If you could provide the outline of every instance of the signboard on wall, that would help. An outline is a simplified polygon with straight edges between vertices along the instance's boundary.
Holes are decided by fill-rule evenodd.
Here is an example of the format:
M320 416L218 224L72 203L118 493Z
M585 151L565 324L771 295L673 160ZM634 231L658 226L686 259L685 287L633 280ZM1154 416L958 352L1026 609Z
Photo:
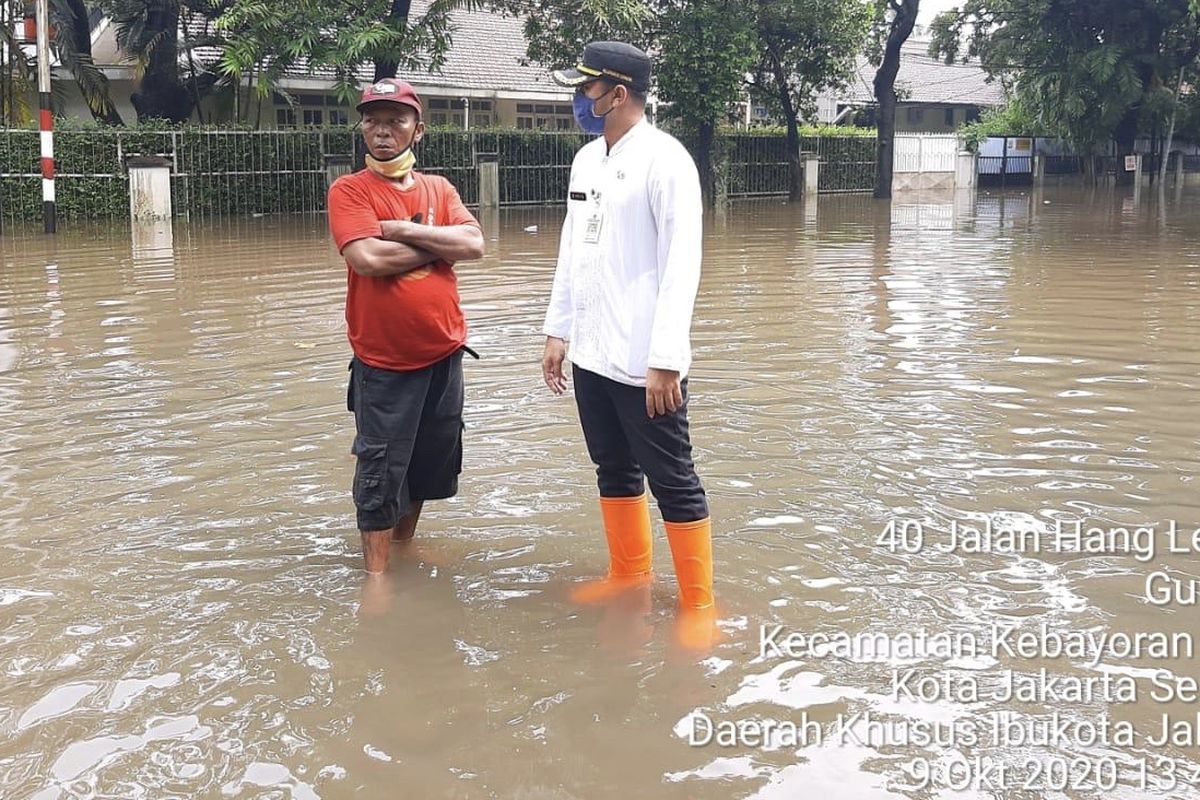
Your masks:
M1125 170L1131 172L1136 171L1138 158L1136 155L1127 155L1125 158Z

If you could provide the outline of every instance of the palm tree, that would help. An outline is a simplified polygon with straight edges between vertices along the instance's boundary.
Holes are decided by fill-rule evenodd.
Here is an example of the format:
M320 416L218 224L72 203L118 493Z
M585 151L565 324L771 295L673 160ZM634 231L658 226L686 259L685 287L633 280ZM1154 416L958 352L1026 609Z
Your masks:
M32 121L32 115L29 100L36 88L35 69L33 62L21 48L16 32L20 27L19 23L23 16L22 3L3 0L0 4L0 126L26 126Z
M82 0L52 0L50 7L52 30L57 30L54 42L61 63L73 76L85 101L95 120L112 125L124 125L123 121L110 96L108 78L94 65L91 43L93 13Z

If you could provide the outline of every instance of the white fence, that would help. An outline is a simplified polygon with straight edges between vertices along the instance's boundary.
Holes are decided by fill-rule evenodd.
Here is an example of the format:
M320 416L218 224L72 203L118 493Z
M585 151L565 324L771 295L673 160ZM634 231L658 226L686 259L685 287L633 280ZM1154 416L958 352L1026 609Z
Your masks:
M894 153L894 173L954 173L956 166L956 158L961 146L957 135L933 135L897 134L895 138Z

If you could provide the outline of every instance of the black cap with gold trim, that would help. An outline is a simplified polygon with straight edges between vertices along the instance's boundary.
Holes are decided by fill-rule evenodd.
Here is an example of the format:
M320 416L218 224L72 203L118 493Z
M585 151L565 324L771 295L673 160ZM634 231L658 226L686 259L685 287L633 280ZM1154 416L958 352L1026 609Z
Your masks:
M627 43L606 41L589 43L585 48L581 62L575 68L553 71L553 78L561 86L577 87L590 81L603 78L626 85L643 94L649 91L651 71L651 62L649 56L641 50Z

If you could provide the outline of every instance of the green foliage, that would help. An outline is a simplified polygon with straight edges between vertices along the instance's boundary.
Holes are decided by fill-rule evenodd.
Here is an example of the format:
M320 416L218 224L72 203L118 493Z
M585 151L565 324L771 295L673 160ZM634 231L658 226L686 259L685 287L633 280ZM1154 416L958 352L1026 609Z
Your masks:
M27 124L32 117L29 98L36 89L36 78L34 60L25 54L18 43L18 33L22 27L23 10L21 5L5 0L0 0L0 126Z
M360 81L355 72L361 64L384 61L409 70L436 70L442 66L451 42L450 13L460 7L478 8L482 3L465 0L431 0L414 19L391 15L392 0L297 0L281 3L262 0L231 0L214 25L224 44L218 70L230 80L252 79L255 93L261 98L278 89L279 80L289 71L327 70L334 75L335 91L345 102L357 97Z
M714 131L726 117L730 104L744 97L745 78L754 64L754 28L745 3L734 0L587 0L582 3L559 0L498 0L507 9L527 15L526 32L530 59L550 68L576 63L585 42L601 39L622 39L656 54L655 70L661 117L691 151L699 167L705 198L711 201L716 193L723 148Z
M960 9L939 15L934 24L933 51L950 61L963 56L977 57L991 74L1014 83L1024 106L1034 113L1043 130L1067 139L1084 151L1115 139L1128 150L1139 131L1146 131L1169 116L1175 100L1166 85L1173 87L1180 67L1194 62L1200 50L1200 31L1195 0L1094 0L1085 4L1071 0L967 0Z
M1051 136L1055 135L1035 114L1031 113L1022 99L1017 97L1003 107L984 111L979 121L963 125L959 130L959 135L966 149L977 153L981 142L992 136Z
M356 96L360 83L355 70L364 63L385 63L407 69L435 71L443 64L451 42L450 13L459 8L482 9L483 0L432 0L419 4L420 12L409 16L393 14L394 0L292 0L288 2L251 0L95 0L114 22L118 46L144 70L147 78L140 89L139 121L152 117L186 120L199 99L214 91L249 85L250 89L236 93L234 105L239 120L248 120L253 97L264 98L277 89L285 73L321 70L333 75L335 92L345 100ZM218 52L213 74L204 72L198 49ZM89 86L89 103L102 86Z
M815 96L822 90L844 86L853 69L855 58L862 51L871 19L870 8L863 0L757 0L750 7L755 33L756 55L752 93L757 100L768 106L778 118L811 117L815 109Z
M176 214L237 215L318 211L323 208L326 182L325 156L352 157L360 137L352 127L261 132L247 127L170 126L160 121L127 128L59 121L56 136L59 178L57 184L59 211L64 220L127 218L128 184L123 159L132 155L159 155L174 160L173 203ZM559 203L565 199L573 156L589 137L577 132L431 129L418 147L418 170L448 177L468 204L477 202L479 161L498 161L502 203ZM760 129L752 132L725 130L718 133L721 148L729 154L726 170L731 195L788 193L787 161L791 149L782 129ZM804 129L801 148L821 156L821 191L869 190L873 178L874 138L868 130L829 127ZM0 133L0 172L22 176L0 179L0 215L36 221L42 213L38 131L25 130Z
M755 37L744 4L735 0L671 0L662 12L659 45L663 54L657 66L657 79L660 97L669 105L662 109L663 118L677 123L676 129L684 136L695 136L704 125L714 126L726 117L731 102L741 98L744 85L744 77L753 64Z
M649 0L495 0L492 5L514 15L524 16L529 61L552 69L576 64L584 46L589 42L600 40L616 40L628 42L645 49L651 46L655 37L656 19Z
M721 137L728 145L728 191L731 196L762 195L787 195L790 189L789 157L793 150L784 128L743 131L723 131ZM826 126L822 128L803 128L799 141L799 150L817 154L820 160L819 191L824 192L871 191L875 180L875 139L873 130Z

